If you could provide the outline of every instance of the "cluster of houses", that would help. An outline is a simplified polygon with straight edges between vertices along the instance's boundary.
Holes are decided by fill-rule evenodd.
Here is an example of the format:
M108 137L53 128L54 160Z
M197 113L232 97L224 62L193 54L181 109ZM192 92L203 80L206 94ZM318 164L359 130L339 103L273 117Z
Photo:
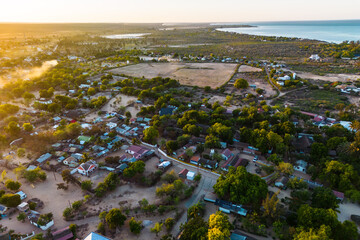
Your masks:
M339 124L345 128L350 131L354 131L354 130L351 126L352 123L349 121L337 121L336 119L322 116L318 114L311 113L303 111L301 111L299 112L312 118L312 122L315 126L322 127L326 126L330 127L336 124Z
M359 94L360 92L360 88L358 87L357 87L350 85L338 85L334 88L337 90L341 92L342 93L349 94L353 93L354 94Z

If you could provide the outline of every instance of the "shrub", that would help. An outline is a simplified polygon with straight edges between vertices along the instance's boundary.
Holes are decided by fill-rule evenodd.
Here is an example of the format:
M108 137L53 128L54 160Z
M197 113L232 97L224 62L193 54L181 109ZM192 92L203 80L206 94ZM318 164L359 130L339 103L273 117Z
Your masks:
M82 207L83 201L81 200L77 201L76 201L72 203L72 207L75 211L76 210L80 209L81 205Z
M26 215L24 212L22 212L17 216L17 220L23 222L24 222L27 216Z
M172 218L167 218L165 221L165 226L168 231L170 231L174 225L175 224L175 220Z
M85 191L91 190L93 184L91 180L86 180L82 182L81 183L81 189L83 190L87 190Z
M130 230L132 233L139 234L142 228L142 221L136 221L134 217L132 217L129 222Z

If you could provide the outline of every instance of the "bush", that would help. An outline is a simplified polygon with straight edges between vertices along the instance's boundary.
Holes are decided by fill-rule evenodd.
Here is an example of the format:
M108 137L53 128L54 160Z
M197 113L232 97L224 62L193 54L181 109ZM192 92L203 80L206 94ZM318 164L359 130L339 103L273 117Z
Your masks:
M102 234L106 233L105 232L105 227L103 222L100 222L97 227L97 231Z
M38 204L34 202L30 202L29 205L30 210L35 210L37 205Z
M17 181L14 181L10 179L8 179L5 183L5 187L10 190L15 191L19 190L20 186L21 188L21 183Z
M81 205L82 207L83 201L81 200L77 201L76 201L72 203L72 207L75 211L76 210L80 209Z
M24 222L27 216L24 212L22 212L17 216L17 220L23 222Z
M63 216L66 220L67 219L72 215L73 209L68 207L63 211Z
M129 222L130 230L132 233L139 234L141 232L142 226L142 221L136 221L134 217L132 217Z
M91 180L86 180L82 182L81 183L81 189L86 191L91 190L93 184Z
M72 232L75 237L76 235L76 231L78 226L75 224L71 224L70 223L69 228Z
M173 227L175 223L175 220L172 218L167 218L165 221L165 226L168 231L170 231Z

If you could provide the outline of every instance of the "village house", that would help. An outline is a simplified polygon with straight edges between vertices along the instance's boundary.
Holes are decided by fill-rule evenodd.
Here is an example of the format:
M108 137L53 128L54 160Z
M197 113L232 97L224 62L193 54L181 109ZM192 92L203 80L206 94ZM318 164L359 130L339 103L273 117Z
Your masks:
M86 236L83 240L110 240L112 239L103 236L97 233L93 232L90 233L90 234Z
M296 163L294 167L294 170L299 171L305 173L306 173L307 168L308 164L306 161L302 160L298 160L297 162L296 160Z
M229 167L234 167L235 169L240 166L246 167L248 165L249 161L245 159L240 158L238 153L238 155L235 156L229 159L222 165L221 169L225 171L228 171L229 169Z
M36 161L37 163L41 164L45 162L51 158L52 156L52 154L48 153L45 154L39 157Z
M28 215L28 218L31 224L32 224L44 231L48 229L54 225L54 221L52 220L51 220L44 224L46 225L41 225L38 223L39 217L40 219L40 214L34 211L30 211L32 212Z
M179 175L180 178L185 179L186 179L187 173L190 171L186 169L184 169L180 171L178 175Z
M124 152L130 153L128 154L134 155L132 156L136 159L140 159L148 153L149 151L148 149L141 146L133 145L132 145Z
M199 161L199 163L200 165L210 169L215 169L219 166L218 165L217 161L213 160L205 159L206 158L201 158Z
M234 155L229 149L225 149L222 153L223 154L221 154L224 160L226 161L230 158L234 156Z
M53 238L51 239L56 240L68 240L73 238L74 236L70 228L69 227L65 227L67 228L60 229L51 233L51 234Z
M83 163L77 168L78 172L83 175L88 176L94 171L95 171L98 166L95 162L90 160L90 161Z
M200 156L192 156L190 159L190 163L196 165L198 165L200 160Z
M63 161L63 164L73 168L78 166L79 164L77 159L71 156L67 158Z
M275 182L275 186L279 188L284 189L286 186L289 180L287 177L284 176L282 177Z

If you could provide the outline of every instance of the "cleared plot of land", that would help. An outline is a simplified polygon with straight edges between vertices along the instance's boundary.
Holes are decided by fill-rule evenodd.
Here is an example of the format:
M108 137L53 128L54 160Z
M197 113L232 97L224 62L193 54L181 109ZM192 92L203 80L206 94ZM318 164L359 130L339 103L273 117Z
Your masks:
M261 72L264 71L260 68L258 68L246 65L241 65L239 68L238 72L242 73L249 72Z
M343 82L352 81L360 79L360 75L348 74L327 74L323 76L322 76L307 72L300 72L296 74L303 79L319 80L324 81L335 82L339 81Z
M183 85L197 86L202 87L209 86L213 88L219 87L225 83L230 79L236 68L237 64L215 63L143 63L139 64L123 67L110 70L110 72L117 74L124 74L129 76L140 77L152 78L157 77L167 77L172 78L178 80Z

